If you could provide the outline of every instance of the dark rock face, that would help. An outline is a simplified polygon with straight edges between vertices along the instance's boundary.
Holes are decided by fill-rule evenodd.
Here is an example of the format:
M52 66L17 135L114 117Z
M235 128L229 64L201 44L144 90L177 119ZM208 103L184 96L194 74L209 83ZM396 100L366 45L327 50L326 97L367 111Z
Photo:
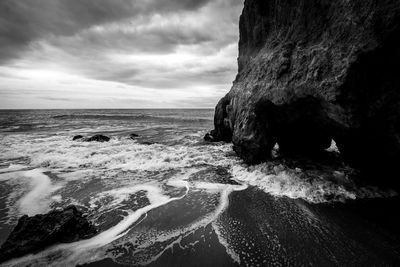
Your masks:
M84 140L87 142L94 142L92 141L99 142L107 142L111 139L109 137L102 135L95 135L91 137L90 137Z
M220 100L215 109L214 121L215 129L210 132L210 135L213 136L214 140L230 142L232 139L232 128L231 122L228 117L228 106L230 102L230 99L228 95L227 95Z
M74 141L77 140L81 139L84 137L81 135L78 135L74 136L72 140Z
M330 146L331 139L335 140L345 161L354 167L367 172L392 168L400 159L400 0L339 0L335 1L325 0L246 0L240 20L239 64L239 72L231 90L218 104L215 110L215 129L212 135L215 140L232 141L236 152L249 164L267 160L273 147L278 142L282 154L314 154Z
M20 218L17 225L7 239L0 249L0 262L3 262L12 258L19 257L29 253L35 253L51 245L58 243L66 243L76 241L94 236L97 232L95 227L84 218L81 212L74 206L70 206L60 211L52 211L43 215L37 215L32 217L24 216Z

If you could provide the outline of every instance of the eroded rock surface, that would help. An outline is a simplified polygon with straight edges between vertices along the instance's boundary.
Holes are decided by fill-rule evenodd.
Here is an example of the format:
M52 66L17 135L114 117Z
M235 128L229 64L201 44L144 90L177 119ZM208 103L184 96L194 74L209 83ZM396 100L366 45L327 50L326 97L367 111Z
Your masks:
M91 224L75 206L70 206L62 210L52 211L46 214L29 217L25 215L19 219L18 223L0 249L0 262L6 261L12 258L19 257L29 253L35 253L51 245L58 243L67 243L76 241L94 236L97 232L96 228Z
M332 139L336 142L345 161L352 166L366 171L379 173L383 170L392 170L400 158L400 0L339 0L335 1L325 0L265 0L246 0L240 20L239 72L231 90L217 105L215 112L213 140L233 141L235 151L248 163L256 163L268 159L272 148L278 143L282 154L315 154L329 147Z

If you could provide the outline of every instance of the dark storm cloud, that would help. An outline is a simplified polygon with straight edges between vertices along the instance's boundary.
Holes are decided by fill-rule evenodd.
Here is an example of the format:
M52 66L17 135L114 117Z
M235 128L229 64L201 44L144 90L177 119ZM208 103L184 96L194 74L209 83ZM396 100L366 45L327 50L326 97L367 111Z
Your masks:
M0 108L11 107L31 108L54 107L74 108L100 107L151 107L212 107L229 88L237 70L238 19L244 0L0 0L0 95L5 95L0 101Z
M48 42L55 46L59 47L66 51L76 53L81 53L84 46L86 50L96 51L101 50L113 50L134 52L155 53L165 53L173 51L177 45L199 44L212 41L214 37L209 32L199 29L168 24L168 28L166 25L157 25L151 28L145 29L140 29L128 32L119 28L111 29L107 29L100 32L95 30L81 32L80 34L72 37L60 38L49 38ZM146 20L135 21L137 27L139 28L149 22L147 18ZM127 23L123 26L128 27L131 23Z
M156 12L159 13L178 12L190 10L194 10L206 4L210 0L135 0L37 0L1 0L0 5L0 60L16 57L21 50L32 41L50 35L72 35L86 28L104 23L115 21L119 21L129 17L140 16Z

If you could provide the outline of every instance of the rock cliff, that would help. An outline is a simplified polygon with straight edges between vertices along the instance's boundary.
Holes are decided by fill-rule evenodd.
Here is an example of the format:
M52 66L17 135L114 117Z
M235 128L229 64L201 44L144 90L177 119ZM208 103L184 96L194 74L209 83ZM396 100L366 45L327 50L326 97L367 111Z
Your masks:
M361 170L374 171L393 168L400 159L400 0L246 0L240 20L239 71L230 92L216 106L214 123L216 128L211 132L213 140L232 141L236 152L248 163L257 163L268 159L272 148L277 142L283 155L302 154L315 154L329 147L333 138L336 143L345 162Z

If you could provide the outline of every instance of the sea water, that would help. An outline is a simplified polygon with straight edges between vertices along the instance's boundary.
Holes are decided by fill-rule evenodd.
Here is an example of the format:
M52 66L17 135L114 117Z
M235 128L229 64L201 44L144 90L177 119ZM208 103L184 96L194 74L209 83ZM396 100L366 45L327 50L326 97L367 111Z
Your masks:
M382 233L347 210L347 202L361 199L396 198L396 191L371 187L354 187L348 179L346 168L321 169L317 167L307 171L296 166L289 166L280 160L247 167L233 152L231 144L203 142L202 138L207 131L213 128L213 109L191 110L28 110L0 111L0 243L4 242L20 216L46 213L52 209L73 204L88 214L88 219L99 228L99 234L89 239L67 244L58 244L39 253L12 260L5 266L23 266L28 264L48 266L69 266L87 264L95 266L142 265L158 266L315 265L394 264L399 262L399 248L397 240ZM103 134L112 138L108 143L72 141L73 135L86 135ZM133 132L137 137L129 137Z

